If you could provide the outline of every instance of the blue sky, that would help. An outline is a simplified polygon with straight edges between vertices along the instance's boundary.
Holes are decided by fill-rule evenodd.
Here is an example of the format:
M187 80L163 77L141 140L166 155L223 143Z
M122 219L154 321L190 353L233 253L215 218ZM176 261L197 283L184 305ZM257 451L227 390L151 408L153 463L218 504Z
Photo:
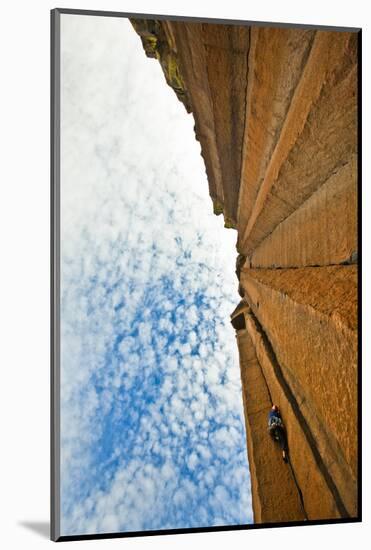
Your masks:
M139 39L126 19L62 15L61 233L62 237L61 286L61 534L77 534L242 524L252 522L251 502L237 348L229 315L239 301L234 270L236 232L224 229L222 218L214 216L199 145L193 134L194 123L165 81L158 62L146 58Z

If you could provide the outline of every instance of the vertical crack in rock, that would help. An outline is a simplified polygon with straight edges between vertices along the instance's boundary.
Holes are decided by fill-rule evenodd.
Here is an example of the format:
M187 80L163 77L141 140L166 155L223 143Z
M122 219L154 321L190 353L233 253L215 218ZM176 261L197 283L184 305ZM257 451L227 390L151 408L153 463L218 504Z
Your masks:
M283 461L280 449L272 440L267 430L267 417L272 405L272 395L261 365L257 357L253 342L246 328L245 320L249 315L249 306L242 300L230 317L236 332L240 361L242 392L247 438L247 447L249 462L254 517L255 521L264 523L302 521L306 519L307 515L301 501L299 488L289 466Z
M358 223L357 216L357 93L359 85L357 59L358 33L172 21L136 20L131 21L141 39L146 55L159 60L167 82L194 118L196 139L200 141L214 213L224 215L225 226L237 229L237 262L238 292L243 299L232 315L239 351L255 522L272 522L357 517L358 512L357 455L357 328L356 324ZM267 455L265 417L273 398L281 400L288 417L293 470L291 479L281 467L279 477L272 476L273 458ZM278 507L272 498L272 493L280 498L282 489L287 496ZM298 491L305 503L305 515L298 504Z
M301 412L300 407L290 387L285 378L273 348L263 328L254 314L250 310L249 315L253 324L255 329L262 339L265 350L273 367L276 378L298 421L308 442L317 465L325 480L328 487L331 492L342 517L346 518L350 517L336 486L323 461L317 447L316 441L311 431L309 424Z

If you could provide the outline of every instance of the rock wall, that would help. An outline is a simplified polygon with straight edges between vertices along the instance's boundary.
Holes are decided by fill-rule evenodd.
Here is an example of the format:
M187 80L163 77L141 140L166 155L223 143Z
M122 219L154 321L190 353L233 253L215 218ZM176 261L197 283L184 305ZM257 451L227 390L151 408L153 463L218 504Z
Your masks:
M148 56L159 59L167 82L194 117L196 138L200 141L215 213L224 215L225 226L237 229L237 273L242 300L230 317L235 328L239 353L255 523L285 522L309 519L356 518L358 513L357 463L357 379L357 33L167 21L132 20ZM289 465L283 462L266 429L267 415L273 402L280 407L287 430L290 454Z

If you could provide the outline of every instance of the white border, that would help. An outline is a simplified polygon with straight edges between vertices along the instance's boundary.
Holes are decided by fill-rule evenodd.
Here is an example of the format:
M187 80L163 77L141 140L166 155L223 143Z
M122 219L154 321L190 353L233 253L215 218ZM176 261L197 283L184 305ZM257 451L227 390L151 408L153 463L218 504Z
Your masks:
M229 0L224 2L133 0L85 0L56 3L45 0L35 2L19 1L2 6L1 57L1 116L2 141L0 221L2 263L0 292L2 341L1 352L2 396L0 400L0 417L2 421L1 486L1 539L5 548L39 548L52 542L38 533L49 519L49 224L49 10L55 7L156 13L311 24L363 27L363 62L365 69L363 80L363 98L370 97L369 74L371 45L368 30L370 23L366 2L360 0L331 2L313 0L307 3L286 0L247 2ZM69 547L124 544L129 548L190 548L233 546L237 550L242 549L283 547L287 550L331 546L348 550L353 546L367 548L366 535L371 539L369 524L370 477L366 465L370 463L370 428L365 409L363 417L364 425L363 461L364 523L347 525L182 535L124 540L69 542ZM365 282L363 292L364 362L363 389L368 395L370 388L370 347L366 339L370 325L371 299L367 284L371 277L369 246L366 238L371 232L370 186L365 183L363 192L364 216L363 232L364 248L363 262ZM370 110L364 100L363 110L364 152L369 150ZM363 181L368 183L369 163L364 153Z

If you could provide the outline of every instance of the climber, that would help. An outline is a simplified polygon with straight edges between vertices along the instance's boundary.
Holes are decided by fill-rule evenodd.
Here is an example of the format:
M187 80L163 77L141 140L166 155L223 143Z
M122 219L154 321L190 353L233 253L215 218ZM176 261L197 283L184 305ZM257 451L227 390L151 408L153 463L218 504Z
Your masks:
M273 405L269 413L268 418L268 430L271 436L274 440L278 441L282 450L282 455L284 462L288 462L288 453L286 433L280 413L279 409L277 405Z

